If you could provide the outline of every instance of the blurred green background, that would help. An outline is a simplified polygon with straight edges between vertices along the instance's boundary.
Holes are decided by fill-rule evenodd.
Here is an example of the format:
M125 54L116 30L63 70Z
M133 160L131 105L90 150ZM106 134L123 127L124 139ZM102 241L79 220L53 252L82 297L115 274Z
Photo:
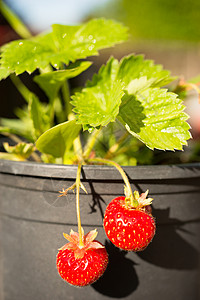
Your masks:
M146 1L142 0L111 0L107 5L94 14L100 16L113 17L113 18L121 21L130 28L133 40L171 41L191 42L200 43L200 0L150 0Z

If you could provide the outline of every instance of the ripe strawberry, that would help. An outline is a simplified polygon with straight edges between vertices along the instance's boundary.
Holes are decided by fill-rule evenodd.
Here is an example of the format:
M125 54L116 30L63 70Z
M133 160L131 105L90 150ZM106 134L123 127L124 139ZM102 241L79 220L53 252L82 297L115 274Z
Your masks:
M66 234L63 234L64 236L69 242L59 249L57 256L57 268L60 275L64 280L73 285L78 286L85 286L90 284L96 281L103 274L106 269L108 262L108 256L107 252L105 248L102 244L95 240L97 234L97 230L93 230L84 236L84 233L82 229L83 242L83 246L79 246L79 234L71 230L70 235Z
M108 238L114 245L124 250L133 251L140 251L146 248L153 238L155 233L156 228L154 219L150 212L150 208L149 204L151 203L152 199L146 199L148 191L139 197L138 193L138 207L136 208L133 207L127 202L125 197L119 197L112 200L107 207L105 212L104 219L104 228Z

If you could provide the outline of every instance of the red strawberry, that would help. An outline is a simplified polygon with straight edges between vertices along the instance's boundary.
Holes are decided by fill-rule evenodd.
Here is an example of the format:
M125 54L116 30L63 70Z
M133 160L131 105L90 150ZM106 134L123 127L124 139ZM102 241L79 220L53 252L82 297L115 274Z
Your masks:
M85 286L90 284L96 281L103 274L106 269L108 262L108 256L107 252L105 248L102 244L95 240L97 234L97 230L93 230L84 236L84 232L82 230L83 242L83 246L79 246L79 234L71 230L70 235L66 234L63 234L65 238L70 242L60 248L57 257L57 268L60 275L64 280L73 285L78 286Z
M133 251L140 251L146 248L153 238L155 233L156 228L154 219L150 213L148 204L151 203L152 199L146 199L148 191L137 198L139 204L137 208L132 207L127 201L125 197L119 197L112 200L107 207L105 212L104 221L104 228L107 235L110 241L116 246L124 250ZM137 195L137 192L134 194Z

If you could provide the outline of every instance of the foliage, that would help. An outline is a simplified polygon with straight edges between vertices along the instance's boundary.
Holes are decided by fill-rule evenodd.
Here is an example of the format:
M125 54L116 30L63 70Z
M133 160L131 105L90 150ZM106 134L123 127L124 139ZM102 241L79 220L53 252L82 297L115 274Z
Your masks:
M36 145L32 147L22 143L12 148L6 145L6 150L16 159L25 160L31 155L39 161L52 162L72 163L82 160L86 161L92 155L99 152L105 158L110 157L124 165L146 161L136 154L141 149L143 144L151 149L172 150L182 150L190 137L189 126L186 121L188 117L184 112L184 106L176 94L163 87L174 80L169 71L163 69L161 65L156 65L152 60L145 60L143 56L131 54L123 58L119 61L112 57L100 69L86 85L77 92L70 94L68 83L68 79L76 77L90 67L91 62L83 60L90 56L99 54L99 50L109 47L126 40L128 36L126 27L121 24L111 20L101 19L94 19L86 23L74 26L52 25L52 32L11 42L3 46L1 50L0 71L0 79L4 79L9 76L27 102L27 107L17 110L18 119L12 120L2 119L0 130L1 134L15 134ZM49 99L48 103L41 102L37 95L27 89L18 76L24 72L32 73L37 69L40 75L35 75L33 79L46 94ZM102 150L100 141L105 139L109 131L109 136L106 140L108 147L106 151ZM114 129L115 123L120 132L120 137ZM143 150L147 158L152 155ZM42 155L38 155L38 149Z

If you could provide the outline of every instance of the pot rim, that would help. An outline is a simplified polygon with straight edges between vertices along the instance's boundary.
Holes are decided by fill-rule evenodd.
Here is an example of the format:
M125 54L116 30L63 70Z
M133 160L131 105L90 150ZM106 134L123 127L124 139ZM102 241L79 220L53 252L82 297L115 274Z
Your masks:
M47 177L46 178L67 178L76 179L77 165L68 165L40 163L27 161L23 162L4 160L0 160L0 173L9 174L20 176ZM162 179L193 178L200 177L200 163L191 163L189 164L165 165L156 165L134 166L127 166L123 167L124 171L125 171L129 178L136 180L157 179ZM81 179L92 180L122 180L121 176L115 168L111 166L101 165L83 165L82 170Z

